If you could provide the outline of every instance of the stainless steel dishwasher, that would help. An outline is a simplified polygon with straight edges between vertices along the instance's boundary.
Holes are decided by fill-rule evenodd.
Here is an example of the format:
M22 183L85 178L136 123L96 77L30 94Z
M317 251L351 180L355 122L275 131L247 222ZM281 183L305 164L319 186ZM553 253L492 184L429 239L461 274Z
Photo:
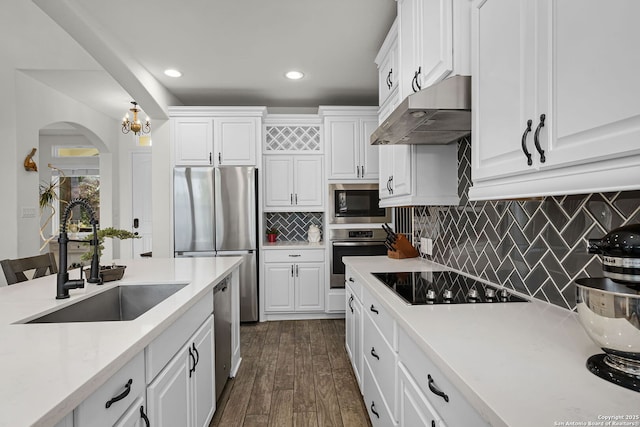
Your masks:
M229 278L226 278L214 288L214 327L215 349L215 378L216 400L218 400L230 374L231 360L231 290L229 286Z

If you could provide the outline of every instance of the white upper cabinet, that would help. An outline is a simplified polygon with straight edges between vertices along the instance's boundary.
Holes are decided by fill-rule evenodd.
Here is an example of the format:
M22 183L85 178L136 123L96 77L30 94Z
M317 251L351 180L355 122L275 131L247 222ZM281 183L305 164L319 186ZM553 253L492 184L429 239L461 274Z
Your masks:
M401 99L411 94L427 87L445 78L451 74L470 75L470 0L398 0L398 32L400 73L399 74Z
M378 126L377 108L346 109L342 107L320 107L320 114L324 116L325 138L327 143L328 167L328 179L341 180L370 180L374 181L378 179L379 166L378 147L370 144L370 136Z
M398 41L397 18L388 33L378 54L374 60L378 67L379 91L379 105L382 106L394 91L397 91L399 78L398 53Z
M324 153L321 120L318 115L296 114L272 114L265 119L263 152L264 174L264 205L265 211L323 211L324 207L323 164Z
M171 119L172 134L175 151L175 165L213 165L213 119L209 117L179 117L181 118Z
M407 145L381 146L380 157L381 172L379 182L380 207L386 207L420 205L457 205L459 201L457 190L457 143L446 145Z
M388 33L375 59L375 62L378 68L379 88L379 99L378 122L380 124L384 121L400 102L399 77L400 77L399 56L397 18Z
M323 205L322 157L311 155L269 155L264 158L265 170L264 174L265 184L265 211L323 211Z
M564 0L529 1L487 0L477 2L473 10L474 38L473 77L472 187L469 194L472 199L493 199L640 189L640 105L635 98L640 91L637 71L640 67L640 55L633 55L640 32L635 22L640 13L640 2L618 0L604 4L592 1Z
M225 165L239 165L256 166L260 143L262 117L267 110L263 107L170 107L172 138L175 156L175 165L195 166L202 165L220 166Z
M217 165L256 165L256 154L260 133L261 121L257 118L221 118L214 121L214 148L217 148Z

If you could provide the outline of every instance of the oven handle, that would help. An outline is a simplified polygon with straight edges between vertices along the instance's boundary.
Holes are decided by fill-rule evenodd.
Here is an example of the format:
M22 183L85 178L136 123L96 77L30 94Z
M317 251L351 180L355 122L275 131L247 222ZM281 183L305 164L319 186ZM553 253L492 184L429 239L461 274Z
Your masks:
M333 247L334 246L380 246L384 245L384 241L347 241L349 242L344 241L340 241L338 242L332 242Z

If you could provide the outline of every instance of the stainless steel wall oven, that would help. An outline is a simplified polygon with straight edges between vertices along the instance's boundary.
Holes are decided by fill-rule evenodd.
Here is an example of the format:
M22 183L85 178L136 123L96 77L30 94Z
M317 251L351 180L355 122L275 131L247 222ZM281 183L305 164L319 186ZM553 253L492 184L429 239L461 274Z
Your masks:
M331 184L329 187L330 192L329 197L329 223L334 224L380 223L391 222L391 208L379 208L379 197L378 184Z
M362 256L383 255L387 255L387 249L384 244L386 234L382 228L377 228L373 229L329 229L329 239L331 246L330 271L330 288L344 288L345 276L345 266L342 261L342 257L347 256Z

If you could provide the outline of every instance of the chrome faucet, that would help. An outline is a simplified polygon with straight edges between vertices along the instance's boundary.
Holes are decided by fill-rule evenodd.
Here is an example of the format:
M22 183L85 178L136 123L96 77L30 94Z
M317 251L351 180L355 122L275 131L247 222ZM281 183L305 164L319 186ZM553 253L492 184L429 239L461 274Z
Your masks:
M73 199L67 206L65 210L61 221L60 232L58 240L59 244L59 265L57 277L57 292L56 299L64 299L69 298L69 289L84 288L84 280L82 277L82 266L80 269L80 279L74 280L69 280L69 275L67 269L67 245L69 240L67 234L67 222L72 208L79 205L90 215L90 223L92 227L93 237L90 244L94 249L91 263L90 276L86 282L100 284L102 280L99 275L99 258L98 251L99 243L97 233L97 222L92 208L86 200L82 199Z

